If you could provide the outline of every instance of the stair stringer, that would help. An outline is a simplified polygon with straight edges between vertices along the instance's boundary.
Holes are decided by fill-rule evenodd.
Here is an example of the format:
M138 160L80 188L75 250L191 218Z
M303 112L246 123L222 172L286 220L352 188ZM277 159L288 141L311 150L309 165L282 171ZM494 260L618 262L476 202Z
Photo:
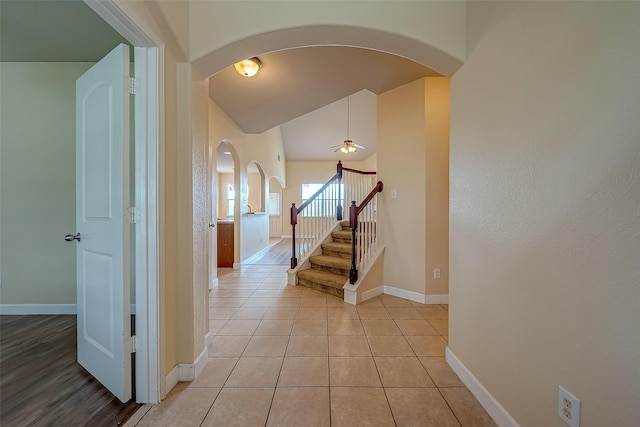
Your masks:
M344 301L350 304L355 305L384 293L383 276L384 257L385 247L381 245L371 259L372 261L367 264L364 269L358 271L358 279L354 285L348 283L343 286L344 293Z
M331 234L332 233L341 229L341 221L336 220L334 227L329 229L317 242L305 255L303 259L298 259L298 264L295 269L287 269L287 284L294 286L298 285L297 273L299 270L310 269L311 265L309 259L310 257L322 254L322 244L333 241Z

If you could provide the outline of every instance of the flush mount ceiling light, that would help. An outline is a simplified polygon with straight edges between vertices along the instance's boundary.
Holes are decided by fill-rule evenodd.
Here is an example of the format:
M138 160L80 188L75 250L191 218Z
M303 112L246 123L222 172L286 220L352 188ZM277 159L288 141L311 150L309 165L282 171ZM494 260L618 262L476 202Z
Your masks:
M257 57L253 57L236 63L234 65L235 70L240 74L246 77L251 77L257 74L258 70L262 67L262 63Z
M357 152L357 149L366 149L367 147L353 143L353 141L349 139L350 121L350 99L348 96L347 101L347 138L342 144L336 145L330 148L335 148L334 152L340 151L343 153L348 154Z

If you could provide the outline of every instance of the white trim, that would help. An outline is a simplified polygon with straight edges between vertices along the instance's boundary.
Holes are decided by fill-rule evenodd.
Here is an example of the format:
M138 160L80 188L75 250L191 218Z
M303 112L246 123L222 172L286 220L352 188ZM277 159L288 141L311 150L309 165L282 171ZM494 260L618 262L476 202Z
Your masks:
M159 117L160 93L160 60L162 53L159 48L145 48L135 47L135 77L139 83L134 103L135 139L135 203L139 213L139 218L135 228L135 277L136 311L136 330L138 349L136 353L136 401L143 403L156 403L160 401L159 300L159 212L159 203L158 192L160 188L158 167L160 148Z
M156 403L160 401L161 385L160 359L162 355L160 350L161 292L160 236L163 218L161 209L163 189L163 133L164 129L163 94L163 41L132 9L118 0L84 0L87 5L135 47L135 76L140 82L135 100L135 202L140 214L140 221L135 228L136 278L136 334L138 338L138 350L136 354L136 400L141 403ZM171 372L165 380L165 385L170 384L173 380Z
M219 282L219 280L217 277L213 279L210 284L209 290L211 290L218 286Z
M208 332L205 337L205 347L207 351L207 355L208 353L208 348L212 343L215 336L216 335L211 332Z
M290 234L285 234L281 235L281 238L292 238L292 235Z
M142 28L139 24L139 20L134 21L130 16L131 11L125 12L118 4L117 0L83 0L87 5L106 22L134 46L143 47L152 47L161 45L162 41L148 27Z
M427 295L416 292L394 287L385 285L384 288L384 293L390 295L406 299L424 304L448 304L449 299L449 295Z
M446 353L446 360L454 372L459 376L462 381L472 393L487 412L500 427L519 427L518 423L510 415L467 368L463 364L447 346Z
M360 302L362 302L375 297L384 293L384 286L380 286L375 288L365 291L362 292L362 297Z
M178 364L178 375L179 381L193 381L200 374L207 363L208 359L208 348L206 345L205 347L193 363L189 364Z
M241 269L242 265L243 264L239 263L234 262L232 268L235 269Z
M0 304L0 315L77 315L77 308L76 304Z
M179 365L176 365L167 375L165 379L165 389L167 394L178 384L179 380Z
M449 304L449 295L425 295L426 299L425 300L425 304Z
M258 252L242 261L241 264L242 266L253 264L251 263L258 259L265 254L272 248L269 245L264 248L258 251Z

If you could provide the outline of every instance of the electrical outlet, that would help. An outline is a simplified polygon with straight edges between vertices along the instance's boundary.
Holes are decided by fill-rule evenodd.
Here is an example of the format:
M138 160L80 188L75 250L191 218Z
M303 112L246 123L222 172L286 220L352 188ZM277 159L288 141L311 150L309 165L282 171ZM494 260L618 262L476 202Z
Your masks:
M563 421L571 427L579 427L580 409L580 400L561 386L559 386L558 397L558 415Z
M397 190L395 189L391 189L391 197L392 199L396 199L397 197Z
M441 276L441 272L439 268L435 268L433 272L433 275L434 279L440 279Z

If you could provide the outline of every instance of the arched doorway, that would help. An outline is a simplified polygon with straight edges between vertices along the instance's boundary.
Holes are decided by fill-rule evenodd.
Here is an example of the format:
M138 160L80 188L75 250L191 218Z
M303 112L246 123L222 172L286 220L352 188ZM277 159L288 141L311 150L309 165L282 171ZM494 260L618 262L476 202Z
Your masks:
M216 166L211 173L211 221L209 225L211 230L210 241L210 287L214 284L217 277L217 268L233 268L236 259L238 227L237 226L240 213L240 207L237 201L240 185L239 157L231 141L222 140L212 152L211 164Z

